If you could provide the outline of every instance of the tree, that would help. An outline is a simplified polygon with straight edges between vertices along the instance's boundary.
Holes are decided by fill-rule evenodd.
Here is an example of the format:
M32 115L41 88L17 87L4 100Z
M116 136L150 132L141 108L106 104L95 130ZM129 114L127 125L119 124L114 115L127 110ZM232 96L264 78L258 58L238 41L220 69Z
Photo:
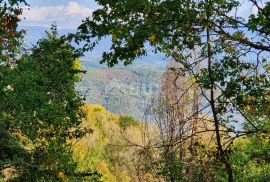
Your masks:
M15 173L12 180L17 181L60 181L64 178L74 177L81 175L75 173L76 165L72 158L72 147L69 139L77 139L83 136L87 132L92 132L87 128L82 128L81 124L83 116L81 108L83 104L82 100L75 90L75 81L78 79L77 74L81 71L74 68L75 61L78 56L75 52L73 47L66 41L65 37L57 37L56 27L53 26L45 38L41 39L29 52L24 53L18 60L16 65L6 71L5 77L2 77L2 84L4 88L1 92L1 124L5 124L8 134L17 139L10 144L12 148L17 142L21 149L20 153L24 153L23 162L18 163L16 160L10 160L7 166L13 166ZM87 176L93 174L83 174Z
M125 129L130 126L138 126L139 124L139 123L134 117L125 115L121 114L123 115L120 115L119 120L119 124L121 128Z
M192 75L195 79L208 104L206 108L211 110L212 120L215 127L217 154L217 161L221 163L227 173L227 177L223 180L233 181L233 168L230 163L230 142L223 144L230 136L232 142L235 138L247 135L257 135L269 133L269 129L261 126L267 125L268 121L265 112L257 113L257 117L250 117L245 107L251 105L254 110L266 110L260 106L270 102L266 99L269 94L269 79L268 75L269 67L268 55L270 50L269 41L269 3L261 5L257 0L247 1L259 11L256 15L252 13L247 17L237 17L237 8L242 5L236 0L207 0L203 1L181 0L153 0L149 1L143 0L136 1L128 0L123 1L97 0L100 8L94 12L92 18L86 18L79 28L76 37L76 42L85 41L84 50L91 50L101 38L108 36L112 38L111 51L103 54L102 62L112 66L123 60L126 65L131 63L135 58L147 54L148 45L152 46L154 52L162 52L183 65L177 70L182 73ZM195 49L199 49L200 53L197 60L192 59L192 53ZM239 129L234 128L235 122L245 126ZM227 136L221 133L221 127L226 129ZM197 73L196 63L203 65Z
M153 99L147 112L152 113L153 117L151 122L155 122L158 127L160 133L158 141L151 141L152 145L148 146L145 150L149 150L149 148L157 153L150 162L149 166L154 171L158 171L158 175L162 177L167 181L213 181L216 174L212 172L214 164L212 149L215 137L214 129L209 119L210 117L206 111L202 112L199 110L200 106L205 104L203 97L199 90L195 80L191 76L185 75L185 76L176 71L181 65L176 62L171 62L161 79L162 83L161 91Z
M23 0L11 0L7 1L1 0L0 3L0 53L0 57L1 63L9 64L14 63L16 56L19 52L19 48L21 47L21 40L23 36L24 32L23 30L18 31L18 24L20 20L19 17L20 16L22 12L22 8L19 7L20 4L25 4L27 3Z
M22 0L13 0L5 1L1 0L0 3L0 109L0 158L0 171L2 175L3 170L11 167L13 163L19 164L23 163L25 158L26 152L22 148L16 137L9 132L10 126L6 120L10 118L9 114L5 112L7 110L3 106L4 101L6 97L6 92L7 92L13 89L10 85L6 85L4 80L6 76L11 71L10 64L15 62L20 48L21 43L21 39L23 35L23 31L19 31L17 28L19 20L18 17L22 12L22 9L18 7L20 3L26 3Z

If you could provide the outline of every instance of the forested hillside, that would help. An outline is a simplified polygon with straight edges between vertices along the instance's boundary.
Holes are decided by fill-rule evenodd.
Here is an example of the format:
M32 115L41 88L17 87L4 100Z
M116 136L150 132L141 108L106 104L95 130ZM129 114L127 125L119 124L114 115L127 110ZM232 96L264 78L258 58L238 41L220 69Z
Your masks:
M160 89L160 80L165 68L163 65L155 64L150 64L145 61L138 65L130 67L106 68L100 66L96 67L86 67L87 73L83 75L80 81L77 86L77 90L86 98L86 102L92 104L99 104L103 106L110 111L114 113L120 114L122 113L134 116L138 119L142 119L147 107L150 103L151 99Z

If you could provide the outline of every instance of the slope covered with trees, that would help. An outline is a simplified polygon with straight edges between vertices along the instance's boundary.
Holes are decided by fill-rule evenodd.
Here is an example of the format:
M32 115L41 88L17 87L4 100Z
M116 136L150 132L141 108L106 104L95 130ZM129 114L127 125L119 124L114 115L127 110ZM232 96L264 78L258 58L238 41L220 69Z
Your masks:
M85 119L83 123L84 125L92 128L94 132L90 135L85 136L84 138L78 141L73 145L74 149L74 158L79 164L77 170L81 172L98 171L102 177L98 180L109 182L116 182L121 181L126 182L135 181L156 181L154 174L147 170L143 164L143 162L139 157L139 155L142 150L141 146L150 141L145 141L142 134L145 132L144 123L140 122L132 117L125 115L118 116L108 111L103 107L99 105L86 105L83 110L85 111L86 115ZM152 136L151 139L155 139L158 134L158 129L151 125L149 130ZM86 178L87 182L92 180Z
M124 68L125 67L113 68L107 68L93 67L88 68L87 73L83 75L80 81L77 85L77 90L86 98L86 102L92 104L99 104L103 106L110 111L117 114L121 114L122 113L134 116L138 119L142 119L147 107L151 100L153 94L157 92L160 88L160 84L159 81L161 76L164 69L162 66L157 66L145 63L141 63L143 64L132 67Z

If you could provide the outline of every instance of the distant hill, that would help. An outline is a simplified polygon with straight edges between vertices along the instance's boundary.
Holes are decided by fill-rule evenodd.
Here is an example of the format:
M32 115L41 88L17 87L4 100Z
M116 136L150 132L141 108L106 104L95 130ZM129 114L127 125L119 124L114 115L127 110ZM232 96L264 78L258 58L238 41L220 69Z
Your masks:
M88 72L83 76L81 81L77 86L77 90L85 97L87 103L104 105L103 106L107 109L112 112L119 114L122 113L134 116L138 119L142 119L147 106L149 103L153 94L157 92L160 88L159 79L163 73L164 67L157 65L152 65L148 63L139 64L127 67L108 68L100 67L93 67L88 68Z

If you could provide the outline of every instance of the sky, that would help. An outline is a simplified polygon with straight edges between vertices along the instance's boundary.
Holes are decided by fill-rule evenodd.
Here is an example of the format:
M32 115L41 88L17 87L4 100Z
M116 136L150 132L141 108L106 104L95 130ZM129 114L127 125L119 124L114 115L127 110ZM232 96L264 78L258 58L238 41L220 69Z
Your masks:
M29 0L26 2L30 5L30 9L25 8L22 18L23 18L21 24L24 26L38 26L49 27L52 23L56 23L60 29L76 29L83 19L90 16L93 11L99 7L94 0Z

